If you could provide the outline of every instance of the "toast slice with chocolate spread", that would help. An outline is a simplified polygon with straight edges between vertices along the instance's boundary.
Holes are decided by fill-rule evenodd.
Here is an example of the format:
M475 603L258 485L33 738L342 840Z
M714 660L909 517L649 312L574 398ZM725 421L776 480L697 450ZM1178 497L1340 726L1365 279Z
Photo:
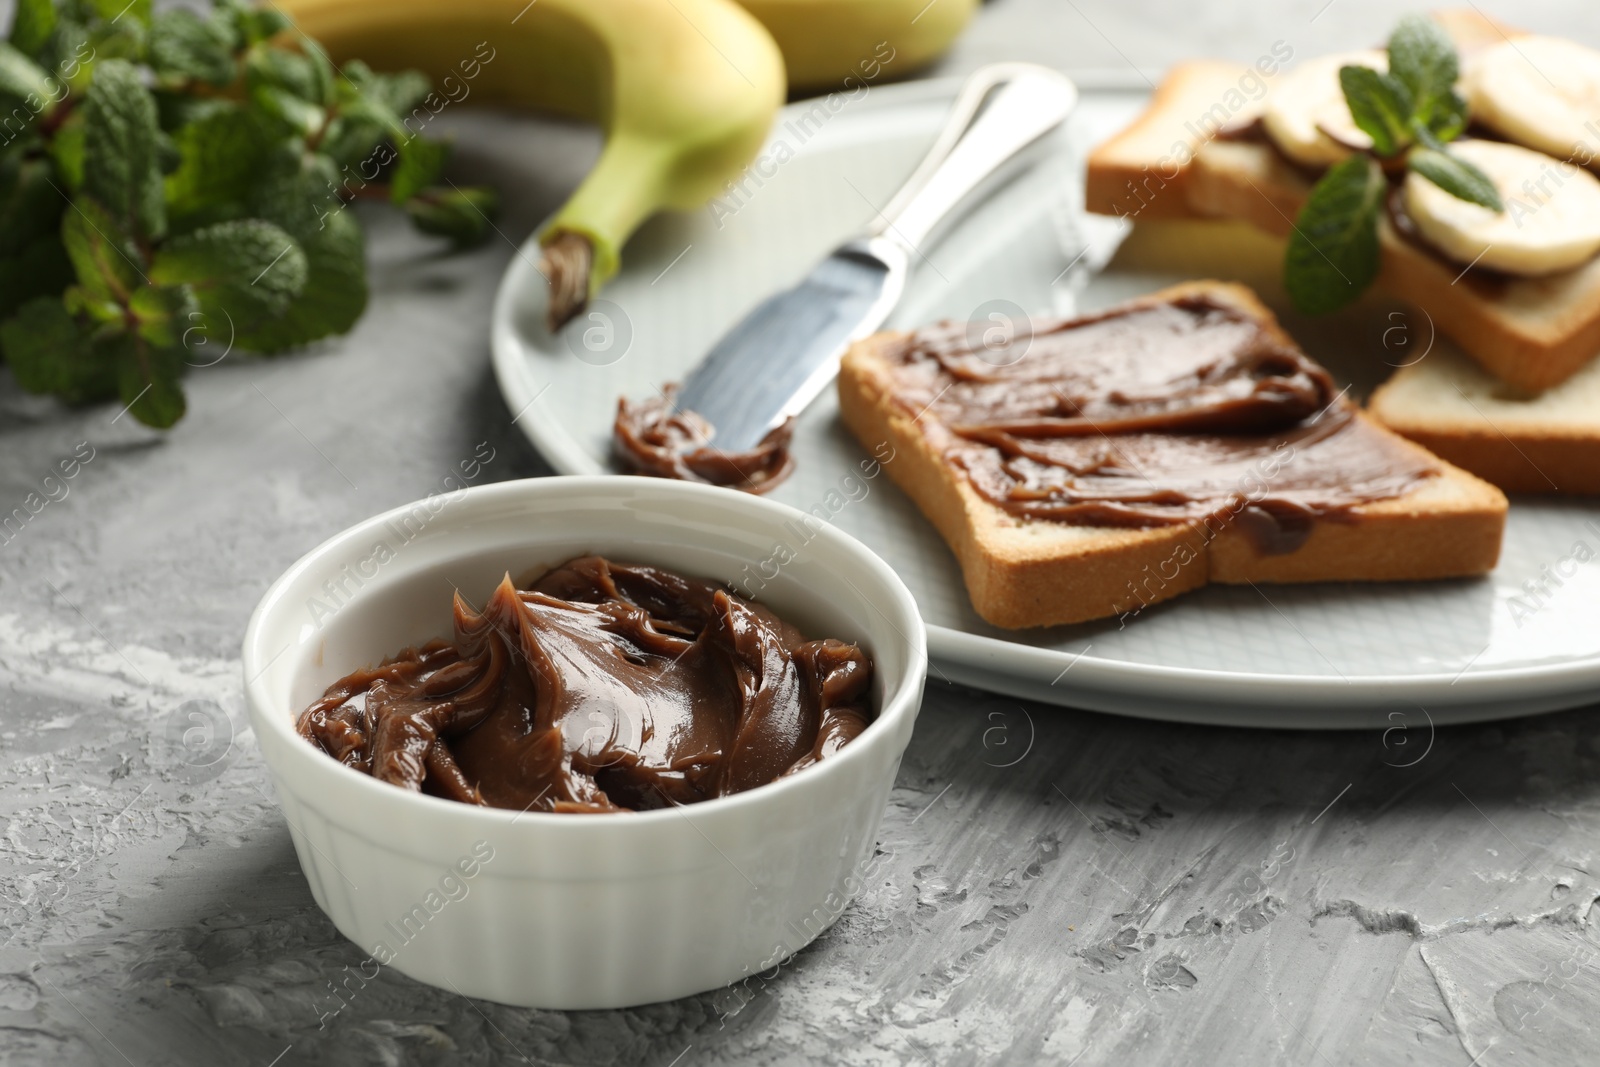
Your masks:
M1138 119L1089 154L1084 201L1089 211L1135 221L1183 218L1242 220L1275 237L1286 240L1317 176L1289 162L1260 136L1246 136L1263 102L1245 91L1263 83L1256 68L1202 60L1173 67ZM1379 224L1382 265L1375 287L1423 308L1434 324L1494 376L1523 391L1545 390L1574 376L1600 349L1600 257L1563 273L1527 278L1465 268L1397 230L1395 219L1386 213ZM1473 9L1434 13L1463 55L1520 34Z
M996 626L1019 628L1077 622L1129 613L1207 584L1431 579L1482 574L1497 563L1507 507L1503 493L1372 422L1298 348L1249 289L1219 282L1196 282L1170 288L1080 320L1035 322L1030 333L1002 348L985 348L982 333L952 323L913 332L881 332L854 345L844 359L838 387L843 421L868 449L887 441L897 457L885 467L952 547L976 612Z

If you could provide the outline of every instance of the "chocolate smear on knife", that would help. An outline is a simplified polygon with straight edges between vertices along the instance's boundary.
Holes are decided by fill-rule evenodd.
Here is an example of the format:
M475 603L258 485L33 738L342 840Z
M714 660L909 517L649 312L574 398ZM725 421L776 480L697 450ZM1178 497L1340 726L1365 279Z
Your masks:
M751 450L729 452L714 447L715 427L697 413L675 407L676 385L667 385L659 397L635 403L620 398L613 430L613 450L618 460L627 470L650 476L716 485L761 494L779 485L791 472L795 463L790 448L794 421L792 417L771 431Z

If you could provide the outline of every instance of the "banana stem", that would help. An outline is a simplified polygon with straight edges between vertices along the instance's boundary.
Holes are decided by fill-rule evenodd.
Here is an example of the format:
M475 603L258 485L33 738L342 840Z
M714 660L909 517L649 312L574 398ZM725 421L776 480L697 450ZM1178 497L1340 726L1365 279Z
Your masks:
M547 236L542 250L539 269L547 280L549 295L546 319L547 329L553 333L584 310L589 300L591 271L595 251L588 237L575 231L559 230Z
M583 310L592 294L618 271L621 247L647 216L673 201L674 172L682 146L624 133L612 134L595 166L541 236L542 262L551 293L547 322L555 329Z

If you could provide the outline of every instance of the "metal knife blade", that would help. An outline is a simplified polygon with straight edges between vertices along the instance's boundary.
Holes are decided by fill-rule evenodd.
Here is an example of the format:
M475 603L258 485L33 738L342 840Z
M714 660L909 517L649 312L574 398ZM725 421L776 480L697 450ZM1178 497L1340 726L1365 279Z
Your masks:
M804 409L833 378L845 346L880 327L900 297L907 270L906 254L895 244L879 238L846 243L820 262L798 285L765 299L732 328L684 380L676 397L678 408L699 413L715 427L714 446L732 453L756 446L770 428Z
M729 331L683 382L675 400L678 408L699 413L716 429L710 444L727 453L754 448L770 429L803 410L834 377L846 346L881 327L902 295L909 267L909 255L985 183L1067 117L1078 99L1074 83L1057 72L1029 64L1007 63L983 68L971 75L959 94L944 129L925 158L865 236L837 248L793 288L765 300Z

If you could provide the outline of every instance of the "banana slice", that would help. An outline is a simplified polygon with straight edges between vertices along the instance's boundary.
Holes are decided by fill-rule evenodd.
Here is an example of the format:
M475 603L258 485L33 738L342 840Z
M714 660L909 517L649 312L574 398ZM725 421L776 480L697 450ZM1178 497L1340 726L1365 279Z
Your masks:
M1353 123L1338 77L1341 66L1360 65L1387 72L1387 55L1384 51L1370 50L1341 53L1309 60L1280 76L1267 98L1262 118L1266 131L1283 154L1300 163L1317 167L1331 166L1347 157L1354 150L1370 149L1372 140Z
M1452 260L1525 276L1552 274L1582 265L1600 251L1600 180L1585 170L1530 149L1495 141L1463 140L1450 145L1450 151L1481 169L1494 183L1506 208L1500 213L1454 197L1418 174L1407 173L1403 189L1405 209L1424 239Z
M1485 49L1468 67L1465 83L1473 118L1512 141L1566 160L1582 149L1590 156L1600 154L1600 51L1564 39L1527 35Z

